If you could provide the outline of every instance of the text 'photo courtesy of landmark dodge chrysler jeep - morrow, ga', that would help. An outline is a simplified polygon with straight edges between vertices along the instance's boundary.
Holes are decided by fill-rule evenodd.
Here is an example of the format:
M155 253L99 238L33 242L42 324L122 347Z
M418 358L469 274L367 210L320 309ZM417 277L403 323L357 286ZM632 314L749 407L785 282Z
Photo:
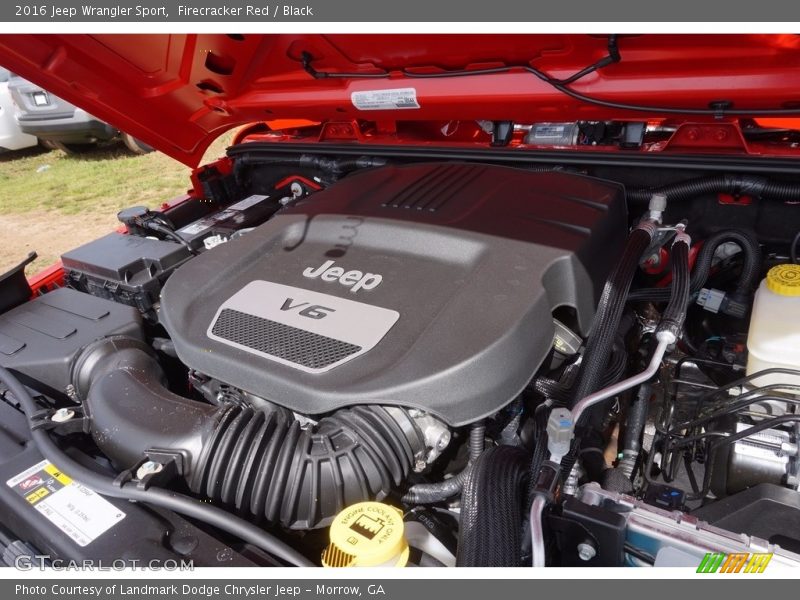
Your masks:
M120 211L120 229L63 254L59 263L27 279L23 263L0 278L0 543L9 553L46 554L62 560L190 560L197 566L694 566L724 554L770 556L769 565L800 566L800 175L800 38L794 35L30 35L0 35L0 65L192 168L187 195ZM211 141L233 127L240 128L223 158L198 165Z

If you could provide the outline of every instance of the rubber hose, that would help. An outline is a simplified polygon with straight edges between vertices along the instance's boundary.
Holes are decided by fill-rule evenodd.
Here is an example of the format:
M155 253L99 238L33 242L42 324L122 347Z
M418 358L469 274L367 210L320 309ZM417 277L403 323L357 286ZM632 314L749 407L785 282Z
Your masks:
M690 293L689 244L688 237L684 234L671 246L671 258L673 279L670 290L671 294L670 300L661 317L657 331L670 331L678 340L682 335L683 325L687 315Z
M153 486L143 489L135 481L119 483L84 466L70 457L57 446L46 431L35 422L36 415L41 412L28 391L11 372L0 366L0 380L19 403L26 415L34 443L44 458L66 473L73 479L101 495L142 502L167 509L201 521L252 544L292 565L301 566L314 566L314 564L288 545L262 529L226 511L209 504L199 502L194 498Z
M561 381L542 376L534 378L531 387L534 391L546 398L555 400L557 405L565 405L573 395L571 388L561 382L568 377L562 377ZM624 373L627 365L627 355L622 338L618 335L613 346L607 367L603 374L601 388L609 385L620 379Z
M559 406L563 406L568 402L569 398L568 394L569 390L574 384L580 364L575 361L566 366L561 375L559 380L549 378L541 376L535 378L529 388L543 396L550 399L556 400Z
M489 449L476 461L464 486L461 505L457 566L478 567L520 567L522 560L522 537L525 499L524 494L527 484L529 455L518 447L500 446Z
M800 185L791 183L777 182L770 181L760 177L749 175L735 175L725 174L699 178L675 183L658 188L645 188L628 190L626 196L629 201L635 203L648 203L653 194L664 194L669 202L682 201L703 195L722 193L752 196L771 200L792 201L800 199Z
M531 387L538 394L545 398L554 400L560 404L568 401L570 397L570 393L569 388L564 385L559 381L548 377L540 376L535 378Z
M670 290L672 294L670 301L664 312L657 328L656 332L669 331L674 335L673 339L680 339L688 307L690 278L689 273L688 255L690 240L682 231L672 246L672 257L674 274ZM576 451L580 450L583 461L584 468L590 480L599 482L605 469L605 461L603 457L603 450L604 442L595 427L590 430L585 439L575 441L572 445L570 451L562 462L562 474L565 478L569 472L565 470L567 463L571 469L575 461ZM581 426L586 420L587 412L578 419L577 425Z
M607 356L620 325L622 315L633 278L637 270L642 255L651 242L655 228L652 221L631 231L622 256L619 262L605 284L594 320L570 406L596 390L601 382L606 363ZM576 437L569 451L561 460L562 478L566 479L574 465L580 445L579 438ZM596 411L588 411L575 426L580 428ZM531 474L531 479L535 481L538 471Z
M225 419L208 443L189 486L193 491L243 511L290 528L307 530L328 525L341 510L358 501L385 498L393 487L400 485L407 477L414 463L414 453L404 431L386 409L377 406L342 409L320 421L314 429L301 429L299 421L287 423L272 413L237 407L231 408Z
M648 384L642 384L631 402L626 421L626 427L621 446L624 453L634 454L638 454L641 448L641 438L646 424L652 387Z
M383 499L394 486L400 486L411 470L417 449L425 447L421 434L403 409L374 406L343 409L321 420L314 428L302 429L298 421L285 419L281 411L265 411L229 404L217 407L178 396L165 388L160 367L148 348L133 344L121 350L122 340L104 340L89 349L87 359L80 361L79 380L89 389L85 404L90 420L90 431L98 447L121 469L131 468L153 448L180 457L181 473L194 493L231 507L243 514L294 529L311 529L328 525L338 512L357 501Z
M743 256L742 272L737 283L736 296L741 300L748 297L758 281L761 262L761 252L757 239L750 233L738 230L725 230L710 236L705 242L697 257L691 277L690 294L694 295L704 287L708 278L716 251L722 244L734 242L741 248ZM634 301L667 302L671 296L671 289L666 288L644 288L632 291L627 300Z
M388 164L386 159L375 157L363 156L355 158L329 158L312 155L302 155L298 157L261 157L250 148L231 147L228 151L228 156L236 156L236 163L239 168L246 165L283 165L309 169L316 169L339 174L360 169L384 166Z
M607 467L604 454L605 440L599 430L590 430L582 437L580 449L578 455L581 460L581 465L586 477L590 481L599 481Z
M485 435L486 427L484 422L480 421L472 425L470 429L468 445L469 457L469 462L475 462L483 452L485 447Z
M630 235L621 259L605 284L599 303L574 390L571 405L595 390L601 381L607 364L608 356L617 334L625 304L633 277L637 270L641 256L652 240L653 229L645 228L637 228Z
M546 428L550 407L546 401L535 408L533 419L534 419L534 445L530 471L528 497L529 503L533 498L533 483L548 455L547 442L547 435Z
M441 482L417 484L411 487L402 498L403 502L409 505L432 504L444 501L461 493L470 471L474 463L483 452L485 444L485 425L482 421L472 425L469 435L468 448L469 459L466 467L452 477Z

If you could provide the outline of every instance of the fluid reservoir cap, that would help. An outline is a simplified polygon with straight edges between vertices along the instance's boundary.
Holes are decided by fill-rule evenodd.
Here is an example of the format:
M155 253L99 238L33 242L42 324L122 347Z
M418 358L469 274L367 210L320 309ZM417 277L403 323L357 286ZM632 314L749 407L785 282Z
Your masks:
M326 567L376 566L403 567L408 562L409 548L404 533L404 526L401 510L379 502L361 502L353 505L340 512L331 524L329 533L330 544L322 553L322 564Z
M766 279L766 287L771 291L779 295L786 296L800 296L800 265L794 264L783 264L772 267L768 272Z

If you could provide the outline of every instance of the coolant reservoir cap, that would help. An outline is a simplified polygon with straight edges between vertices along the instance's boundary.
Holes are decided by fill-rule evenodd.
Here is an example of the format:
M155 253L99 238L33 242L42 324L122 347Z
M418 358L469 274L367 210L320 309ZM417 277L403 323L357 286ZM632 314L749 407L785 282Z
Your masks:
M387 566L402 567L408 562L409 549L404 533L404 526L401 510L379 502L361 502L353 505L340 512L329 527L330 544L322 553L322 564L326 567Z
M766 287L771 291L779 295L786 296L800 296L800 265L796 264L783 264L772 267L768 272L766 278Z

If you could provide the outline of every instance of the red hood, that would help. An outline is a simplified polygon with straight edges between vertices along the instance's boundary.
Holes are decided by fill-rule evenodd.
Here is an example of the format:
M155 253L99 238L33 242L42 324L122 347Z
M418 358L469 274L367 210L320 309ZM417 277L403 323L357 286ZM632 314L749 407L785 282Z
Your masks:
M511 120L517 122L659 118L663 116L594 105L569 97L522 69L490 75L409 80L399 72L406 67L418 72L513 65L531 65L555 78L563 78L606 56L608 37L604 35L247 35L51 35L0 35L0 64L192 167L197 164L210 143L224 131L242 124L274 119L343 120ZM619 36L620 60L582 78L571 86L575 91L619 103L658 106L707 108L714 101L732 102L735 108L780 108L800 106L800 37L793 35L663 35ZM357 109L350 98L353 91L414 87L419 109L365 111ZM313 57L312 65L317 71L371 73L387 70L394 72L389 79L312 78L300 62L304 52ZM713 115L692 120L713 120Z

